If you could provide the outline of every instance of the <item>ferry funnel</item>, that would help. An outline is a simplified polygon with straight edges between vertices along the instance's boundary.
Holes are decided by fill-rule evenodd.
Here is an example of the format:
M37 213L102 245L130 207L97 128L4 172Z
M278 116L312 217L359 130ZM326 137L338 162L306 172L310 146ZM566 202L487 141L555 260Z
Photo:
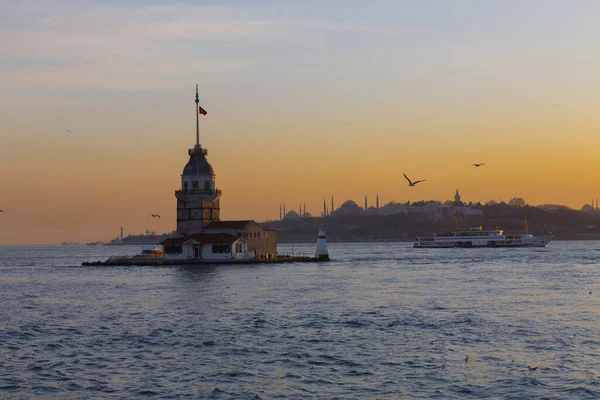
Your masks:
M325 233L323 228L320 228L318 236L315 258L322 260L329 260L329 258L327 246Z

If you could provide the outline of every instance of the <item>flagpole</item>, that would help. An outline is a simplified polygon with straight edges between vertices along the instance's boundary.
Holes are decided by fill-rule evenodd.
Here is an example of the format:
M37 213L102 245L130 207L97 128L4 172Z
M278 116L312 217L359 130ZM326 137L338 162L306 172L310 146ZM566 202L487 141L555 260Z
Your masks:
M196 114L196 147L199 147L199 103L198 88L198 84L196 84L196 95L195 99L196 107L195 106Z

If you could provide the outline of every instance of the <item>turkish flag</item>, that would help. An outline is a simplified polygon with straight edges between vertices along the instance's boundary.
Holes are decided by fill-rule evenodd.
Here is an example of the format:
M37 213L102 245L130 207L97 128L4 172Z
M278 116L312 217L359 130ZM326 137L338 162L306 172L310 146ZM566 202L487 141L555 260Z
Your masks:
M207 111L200 106L199 107L199 114L206 115L207 115Z

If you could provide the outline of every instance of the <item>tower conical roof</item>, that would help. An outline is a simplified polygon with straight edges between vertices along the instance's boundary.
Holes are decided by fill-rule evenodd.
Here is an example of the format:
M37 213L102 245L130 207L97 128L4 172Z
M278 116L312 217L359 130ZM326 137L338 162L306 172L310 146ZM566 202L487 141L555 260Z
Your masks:
M205 151L199 146L189 150L190 157L189 161L184 167L182 175L186 176L201 175L215 175L213 168L207 160Z

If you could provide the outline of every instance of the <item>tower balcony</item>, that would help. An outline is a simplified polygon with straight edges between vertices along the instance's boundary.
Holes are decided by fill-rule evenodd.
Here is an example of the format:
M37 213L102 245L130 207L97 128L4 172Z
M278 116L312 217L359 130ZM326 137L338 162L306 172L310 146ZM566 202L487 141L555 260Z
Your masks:
M175 196L186 195L221 195L221 190L219 189L210 190L198 189L195 190L191 189L183 190L185 189L181 190L175 190Z

